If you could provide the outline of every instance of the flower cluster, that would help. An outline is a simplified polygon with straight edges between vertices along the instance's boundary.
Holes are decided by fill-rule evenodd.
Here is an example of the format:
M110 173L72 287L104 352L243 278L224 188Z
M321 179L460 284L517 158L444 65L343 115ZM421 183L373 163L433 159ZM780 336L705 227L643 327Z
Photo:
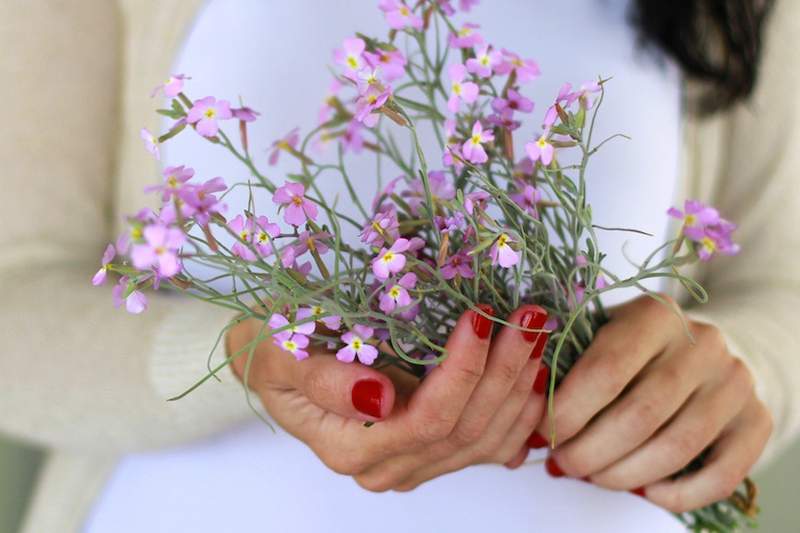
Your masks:
M314 129L303 137L297 127L251 156L247 126L261 115L248 107L232 108L228 100L211 95L194 100L187 95L188 76L177 74L155 89L169 104L158 112L174 121L161 136L142 129L145 149L158 159L161 144L192 129L214 149L225 149L246 166L251 197L247 210L229 214L223 199L229 189L222 177L200 180L188 165L165 168L162 182L147 189L161 198L162 207L129 217L129 230L106 249L92 283L102 285L111 271L121 276L113 291L113 303L137 314L147 307L146 291L165 285L262 321L265 332L252 342L270 341L299 360L326 351L344 363L393 364L421 376L445 358L447 334L463 311L488 302L501 317L525 302L534 302L548 310L550 339L544 358L560 381L606 319L601 294L661 275L690 283L678 270L686 263L739 252L731 237L735 226L701 202L687 201L683 210L671 209L668 214L683 221L680 233L643 264L635 275L622 280L606 268L583 190L590 159L604 142L592 142L592 129L606 89L606 79L563 84L557 93L538 106L526 93L542 74L535 60L489 42L475 22L454 23L452 16L468 12L477 0L379 0L389 32L384 40L359 33L345 39L333 53L334 75ZM351 182L343 155L369 153L378 158L375 180L383 184L375 198L364 198L362 189ZM340 210L341 201L324 197L314 183L320 176L341 181L360 218ZM186 265L196 261L212 263L235 287L226 293L195 277ZM260 171L262 165L275 165L281 157L295 159L300 170L275 183ZM323 161L322 147L337 144L338 162ZM417 132L427 127L438 142L422 147ZM406 154L395 139L405 134L414 149ZM346 239L343 225L357 230L358 239ZM578 164L561 166L568 153Z

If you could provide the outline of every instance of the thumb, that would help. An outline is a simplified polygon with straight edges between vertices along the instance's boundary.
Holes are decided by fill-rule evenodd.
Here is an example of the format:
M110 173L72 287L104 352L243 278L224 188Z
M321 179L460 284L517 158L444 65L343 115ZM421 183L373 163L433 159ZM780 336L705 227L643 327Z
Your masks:
M324 410L336 413L344 417L368 421L375 421L385 418L391 412L395 399L395 389L391 380L383 374L369 367L356 363L344 363L331 356L325 355L316 355L296 364L295 387L313 403Z

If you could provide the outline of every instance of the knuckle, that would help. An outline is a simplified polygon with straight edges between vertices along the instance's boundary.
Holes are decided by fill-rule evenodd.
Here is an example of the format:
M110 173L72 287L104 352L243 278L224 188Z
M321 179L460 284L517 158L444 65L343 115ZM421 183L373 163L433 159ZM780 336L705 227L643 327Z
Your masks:
M414 440L426 444L437 442L446 439L451 433L455 423L437 414L435 410L431 410L430 414L426 415L423 421L414 427Z
M665 418L665 409L663 404L663 400L660 396L652 395L643 395L636 398L623 412L622 418L633 434L643 437L648 436L657 430L661 425Z
M479 441L483 435L486 424L481 420L468 420L458 424L449 437L453 444L460 447L464 447Z
M463 384L463 386L472 387L478 383L483 375L483 367L476 361L474 361L469 364L460 365L457 369L457 378L459 382Z
M512 361L504 361L497 366L497 380L503 383L515 383L518 377L520 371L520 367Z
M687 465L689 461L702 450L704 441L704 435L700 430L694 429L689 431L675 432L667 438L666 445L669 452L668 456L675 458L676 462Z
M693 334L698 344L707 350L711 350L715 352L721 351L725 348L726 344L724 337L720 329L712 325L704 323L695 323L693 327Z
M730 382L735 384L737 390L741 392L741 394L748 395L754 391L755 383L753 376L746 364L742 360L737 357L732 357L730 361L730 373L731 377Z

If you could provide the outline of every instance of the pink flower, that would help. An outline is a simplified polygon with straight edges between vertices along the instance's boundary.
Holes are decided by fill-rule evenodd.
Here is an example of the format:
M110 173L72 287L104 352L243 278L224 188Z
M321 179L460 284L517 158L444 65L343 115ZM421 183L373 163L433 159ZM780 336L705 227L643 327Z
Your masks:
M422 28L423 22L421 18L413 13L411 9L402 2L397 0L380 0L379 7L385 14L387 22L390 28L400 30L409 27L418 30Z
M309 200L304 196L305 192L305 188L302 184L294 182L286 182L283 186L277 189L273 196L273 202L277 204L286 206L284 214L284 221L295 226L299 226L309 219L316 220L318 214L317 207Z
M476 101L479 91L477 84L463 81L467 74L467 69L461 64L454 64L449 67L448 72L451 82L451 93L447 105L449 110L454 113L458 112L459 107L462 100L466 103L472 103Z
M323 307L317 305L311 307L310 310L311 316L315 317L325 325L329 329L334 331L338 330L341 326L341 317L337 315L322 316L327 312Z
M492 108L498 112L508 109L515 111L527 113L532 112L534 108L534 103L529 99L523 96L513 89L508 89L507 98L496 97L492 102Z
M341 340L347 345L339 350L336 355L338 360L349 363L354 361L357 356L361 364L370 365L377 359L378 351L373 345L366 343L373 335L374 331L372 328L361 325L355 325L352 330L347 332L341 336Z
M480 121L476 121L473 126L471 136L462 146L462 153L465 159L475 164L482 164L489 160L482 143L495 141L493 133L489 130L484 131Z
M179 197L184 184L194 176L194 169L181 165L168 167L163 170L162 174L164 178L163 184L159 185L145 187L144 192L162 192L162 201L167 202L173 197Z
M428 176L429 187L433 202L438 203L443 201L452 200L456 195L454 186L443 171L438 170L436 171L429 171ZM410 185L409 190L402 194L407 198L407 202L413 213L417 214L421 205L426 201L426 194L424 185L421 179L416 179Z
M527 83L539 77L541 72L537 63L531 59L523 59L517 54L503 48L502 53L502 59L495 69L498 74L506 74L512 71L516 71L517 81L522 84Z
M288 328L273 334L273 342L279 347L295 356L296 360L302 360L309 356L308 352L304 350L309 344L309 340L308 336L315 331L315 322L311 321L303 324L293 324ZM271 316L268 324L272 330L289 327L289 322L285 316L276 313ZM299 321L311 316L310 310L304 310L300 309L296 314L295 320Z
M478 45L483 44L484 40L480 34L474 31L480 27L479 25L469 23L465 23L456 33L451 33L449 39L449 45L454 48L472 48Z
M341 143L344 153L351 151L356 154L360 153L363 149L364 139L359 131L365 126L360 122L356 120L351 120L348 124L341 138Z
M348 38L343 41L343 47L334 51L334 58L335 62L345 67L345 74L351 78L355 78L356 74L365 67L365 61L363 54L365 47L365 42L359 38Z
M487 122L492 125L497 127L504 128L510 131L514 131L520 127L521 122L513 119L513 112L510 108L506 108L487 117Z
M684 212L678 209L673 207L668 210L667 214L672 217L683 221L683 226L682 231L690 240L699 241L706 237L706 228L716 225L722 220L717 210L696 200L686 200L684 204Z
M158 138L145 128L140 129L140 136L144 142L146 150L154 156L156 160L160 160L160 156L159 143Z
M200 226L206 226L213 215L224 211L226 207L213 193L225 191L227 187L221 177L216 177L206 181L202 185L186 186L179 192L181 198L186 204L186 208L187 216L192 216Z
M371 67L380 69L386 81L390 82L402 77L405 73L406 57L398 50L388 51L376 48L375 52L364 52L364 56Z
M155 87L151 92L151 97L154 97L160 90L165 97L172 98L178 95L182 91L185 79L191 79L183 74L173 74L163 83Z
M417 282L417 276L413 273L409 272L402 276L399 281L391 286L381 295L379 307L384 313L391 314L397 308L403 308L408 306L413 302L408 291L414 288Z
M216 135L219 129L218 120L224 120L231 119L233 115L230 108L229 102L224 100L216 100L212 95L204 98L197 100L189 111L186 119L189 124L193 124L199 134L205 137L212 137Z
M450 256L441 269L442 277L447 280L454 279L457 275L463 278L468 279L474 278L475 274L471 266L472 260L465 250L461 250L456 254Z
M114 306L118 308L124 303L128 312L132 314L139 314L147 309L147 298L143 293L134 289L130 291L129 284L129 277L123 276L112 290L112 301Z
M490 50L488 45L482 44L474 47L475 57L467 60L466 67L469 72L481 77L487 78L491 76L493 68L501 63L501 56L500 52L494 50Z
M108 265L114 258L117 253L113 244L108 244L101 258L101 267L93 277L92 282L93 286L98 286L104 284L107 275Z
M252 245L254 226L254 222L252 218L246 219L240 214L228 223L228 227L244 244L240 242L235 242L231 248L233 255L240 257L247 261L254 261L258 258L249 246Z
M269 238L277 238L280 234L280 228L276 223L271 223L266 216L260 216L256 218L253 240L258 251L263 256L269 256L273 251L273 249Z
M707 261L711 259L715 253L719 253L723 255L734 255L738 254L740 250L740 246L732 241L731 234L736 228L734 224L723 220L720 224L710 227L705 230L705 235L702 239L698 241L697 253L701 261Z
M244 106L243 107L231 109L233 117L243 122L252 122L256 120L260 113L248 107Z
M388 279L390 275L395 274L402 270L406 263L406 258L403 252L407 251L409 247L409 241L404 238L398 238L389 249L382 248L378 256L372 262L372 270L377 279L383 280Z
M471 10L471 8L479 3L479 0L459 0L459 7L463 12L467 12Z
M588 82L581 85L580 89L575 93L582 107L589 109L593 106L594 100L594 95L602 90L601 86L596 81Z
M554 154L554 147L548 140L548 133L547 129L539 138L538 140L528 142L525 146L525 151L532 162L540 161L543 165L547 166L552 162Z
M298 128L294 128L282 138L273 142L271 146L271 150L269 156L268 163L273 166L278 162L279 156L281 151L290 151L294 150L299 141L299 132Z
M511 198L515 203L521 207L533 217L538 219L538 214L537 205L541 198L541 192L529 184L520 182L517 185L519 192L512 194Z
M172 277L180 271L180 261L178 255L179 250L186 240L185 234L179 229L175 227L169 227L162 224L153 224L145 227L143 233L144 243L133 245L131 253L131 259L135 268L142 270L155 267L159 276L166 278Z
M296 258L301 256L311 249L315 250L318 254L322 255L328 252L329 250L328 246L322 241L325 239L329 239L333 236L327 232L321 232L313 234L307 231L303 231L297 238L297 243L294 248Z
M297 335L289 338L274 341L276 345L277 345L284 350L292 354L298 361L303 360L309 357L309 353L303 349L309 346L309 338L301 335Z
M382 246L387 240L392 241L396 240L399 236L399 224L396 211L393 206L389 206L386 210L376 213L371 221L366 224L360 234L360 241L371 246Z
M510 243L513 242L509 236L505 233L501 233L495 241L490 250L490 257L493 265L498 265L504 268L509 268L517 264L520 259L520 255L510 247Z
M464 200L464 207L468 214L472 215L476 207L484 211L486 202L490 197L488 192L480 190L466 194Z
M354 118L368 127L372 127L376 124L379 117L375 111L384 105L391 94L391 88L384 87L379 84L370 84L357 100Z

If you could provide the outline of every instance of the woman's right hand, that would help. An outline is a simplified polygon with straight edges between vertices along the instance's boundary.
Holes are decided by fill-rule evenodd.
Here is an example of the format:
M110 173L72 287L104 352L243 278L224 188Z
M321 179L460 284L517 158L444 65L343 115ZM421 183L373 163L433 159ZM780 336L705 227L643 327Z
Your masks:
M527 439L542 418L547 367L539 365L547 334L521 331L507 326L490 342L493 322L473 310L463 313L447 342L448 358L420 383L414 378L384 374L365 365L340 363L330 352L315 352L307 359L299 361L267 340L256 348L248 376L248 386L258 395L269 414L285 430L308 445L327 466L338 473L353 476L361 486L371 491L410 490L429 480L473 464L498 463L516 469L528 455ZM526 304L506 319L528 329L541 330L547 317L543 309ZM260 321L244 321L229 332L228 345L232 354L248 343L261 327ZM231 364L241 380L247 359L246 353ZM365 428L364 421L379 422Z

